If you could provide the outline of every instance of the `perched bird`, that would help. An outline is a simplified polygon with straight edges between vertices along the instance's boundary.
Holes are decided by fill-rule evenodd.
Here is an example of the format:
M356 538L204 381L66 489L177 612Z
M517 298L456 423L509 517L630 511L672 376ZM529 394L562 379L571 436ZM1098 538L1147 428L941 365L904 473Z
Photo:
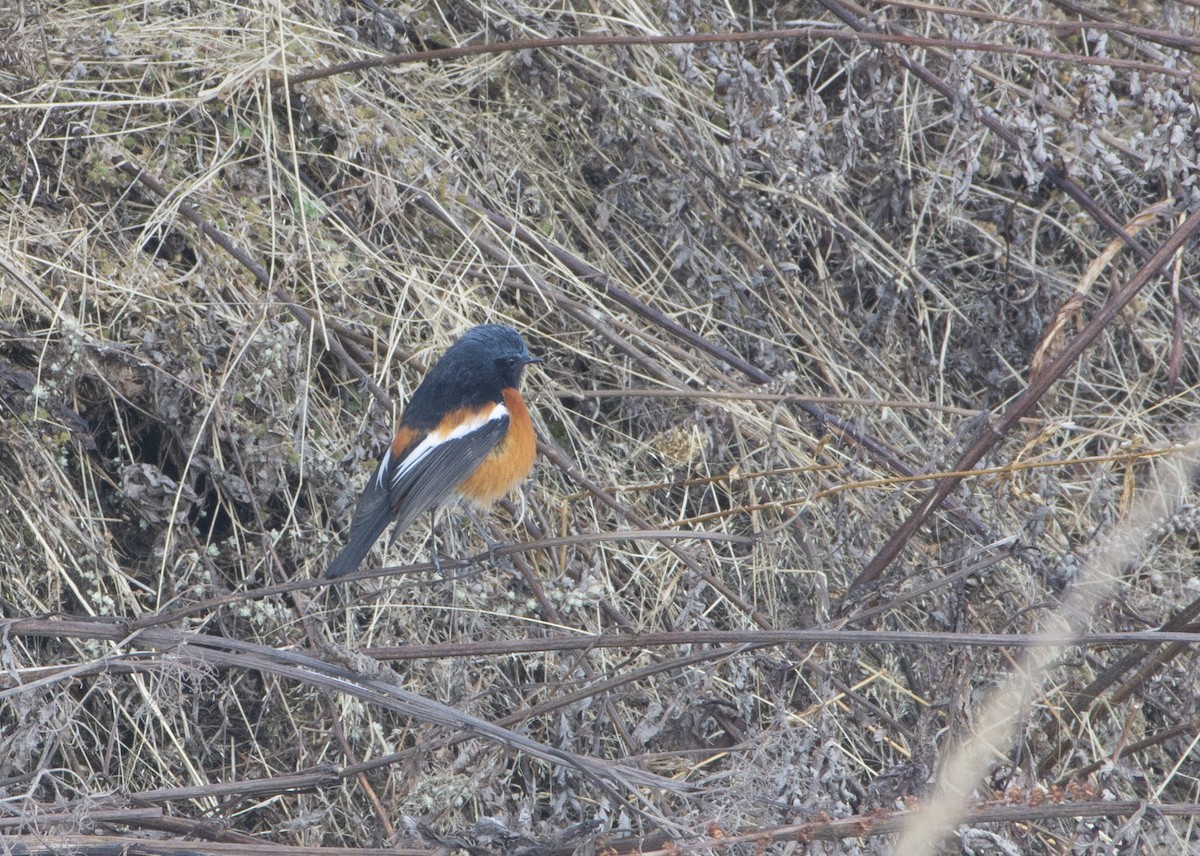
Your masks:
M521 336L510 327L490 324L471 328L443 354L412 395L393 440L359 500L352 519L348 542L327 568L326 577L334 578L354 571L390 522L394 520L393 541L421 514L454 497L485 508L529 476L535 457L535 436L531 418L517 387L525 365L543 361L531 356Z

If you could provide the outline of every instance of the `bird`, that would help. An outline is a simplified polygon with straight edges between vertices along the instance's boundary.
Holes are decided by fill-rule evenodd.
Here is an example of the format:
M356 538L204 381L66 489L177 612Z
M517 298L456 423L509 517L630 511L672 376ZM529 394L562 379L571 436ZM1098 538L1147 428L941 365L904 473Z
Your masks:
M529 476L535 460L536 442L531 415L518 389L524 366L544 361L531 355L521 335L511 327L488 323L469 329L441 356L416 389L403 412L395 436L357 502L346 544L325 570L326 578L336 578L355 571L388 525L395 520L392 543L422 514L454 498L485 509Z

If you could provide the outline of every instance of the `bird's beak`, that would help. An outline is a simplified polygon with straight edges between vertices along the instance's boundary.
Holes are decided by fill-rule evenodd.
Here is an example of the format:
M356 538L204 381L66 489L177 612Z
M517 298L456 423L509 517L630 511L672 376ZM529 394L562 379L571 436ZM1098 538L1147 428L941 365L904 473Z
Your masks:
M544 358L530 356L526 356L523 360L524 364L540 364L545 362Z

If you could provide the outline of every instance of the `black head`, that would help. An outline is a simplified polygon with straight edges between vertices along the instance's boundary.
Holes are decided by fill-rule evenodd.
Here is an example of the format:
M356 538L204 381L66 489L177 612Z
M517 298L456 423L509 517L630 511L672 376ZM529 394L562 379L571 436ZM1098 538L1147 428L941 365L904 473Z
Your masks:
M519 333L511 327L493 324L478 325L469 330L447 351L442 360L449 358L457 352L461 352L474 362L478 361L479 377L487 376L487 367L489 363L502 387L517 387L525 364L543 362L532 356Z
M517 388L525 364L543 362L531 356L519 332L504 325L487 324L471 328L446 351L430 371L414 393L404 414L404 422L415 427L433 427L446 412L463 407L480 407L489 402L501 402L503 388Z

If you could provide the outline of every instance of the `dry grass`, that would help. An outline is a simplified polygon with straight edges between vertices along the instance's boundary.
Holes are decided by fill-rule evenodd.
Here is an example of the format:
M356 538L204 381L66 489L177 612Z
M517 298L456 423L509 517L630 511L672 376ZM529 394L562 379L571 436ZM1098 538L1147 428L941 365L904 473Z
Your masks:
M1057 375L1052 360L1200 203L1195 8L1143 3L1129 20L1085 30L1069 4L866 7L867 19L892 26L891 44L850 38L829 3L758 8L701 3L527 6L476 0L420 5L50 1L0 4L0 758L0 842L87 841L90 832L184 842L189 850L403 845L424 852L467 844L508 853L671 841L713 850L792 841L814 853L888 853L905 812L926 796L952 742L972 733L977 702L1014 668L1015 648L975 643L971 635L1036 633L1105 536L1154 486L1149 460L1198 423L1197 255L1192 241ZM1189 645L1078 645L1044 673L1012 741L1003 741L958 833L970 853L1183 852L1195 846L1197 665ZM509 322L549 361L526 380L545 452L528 489L490 519L507 557L426 567L428 525L407 532L379 575L327 589L314 581L340 544L358 491L423 369L469 324ZM1170 511L1092 619L1091 631L1197 630L1197 514L1185 504ZM1056 380L870 586L850 587L930 488L977 436L981 411L1002 412L1044 371ZM302 72L412 50L548 37L742 32L771 26L803 28L775 41L550 46L368 67L291 83ZM483 542L454 512L441 514L437 534L455 556L478 556ZM846 642L809 644L771 632L820 625L846 629ZM943 631L944 642L850 638L849 631ZM578 651L559 637L674 634ZM1135 236L1139 249L1115 243L1106 216ZM948 98L914 64L950 84Z

